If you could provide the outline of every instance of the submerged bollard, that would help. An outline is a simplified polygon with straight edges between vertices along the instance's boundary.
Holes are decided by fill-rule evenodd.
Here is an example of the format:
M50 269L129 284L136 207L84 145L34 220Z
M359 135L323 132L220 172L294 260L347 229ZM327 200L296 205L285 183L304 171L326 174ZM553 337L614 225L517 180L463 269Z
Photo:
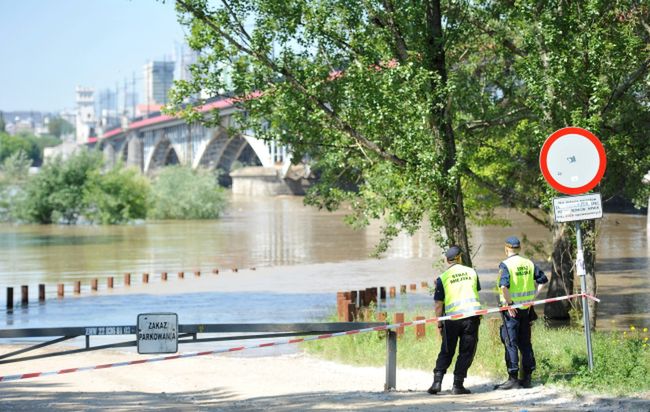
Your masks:
M180 271L182 272L178 272L178 277L179 279L183 279L184 277L184 272Z
M9 309L13 308L14 304L13 289L13 287L7 287L6 290L6 305L7 309Z
M219 274L219 270L218 268L214 268L212 271L212 273L216 275Z
M95 278L91 280L91 290L96 292L98 289L98 280L99 279Z
M80 294L81 292L81 281L75 281L74 286L74 293L76 294Z
M163 281L167 281L168 279L168 273L166 272L162 272L161 275L161 280Z
M421 283L421 287L425 289L428 289L429 286L427 281L422 281Z
M400 294L406 294L407 290L407 286L405 285L400 285Z
M112 289L114 286L114 276L113 278L112 276L107 278L107 287L108 289Z
M382 286L381 288L380 286L380 299L382 300L386 300L386 288Z
M149 282L149 274L147 273L143 273L142 278L142 283L145 284Z
M21 305L28 305L28 285L22 285L21 288Z
M347 307L347 310L346 321L351 322L353 322L357 317L357 309L355 304L353 303L349 303Z
M64 283L63 285L62 283L57 285L57 297L59 298L63 298L64 296Z
M389 294L390 298L395 298L396 296L396 287L392 286L391 286L389 290Z
M45 300L45 284L39 284L39 290L38 299L40 302L44 302Z
M415 284L410 284L410 290L412 291L416 291L417 289L417 285Z
M125 273L124 276L124 286L130 286L131 282L131 274L129 273Z
M195 277L199 277L201 276L201 272L199 271L194 271L194 275Z

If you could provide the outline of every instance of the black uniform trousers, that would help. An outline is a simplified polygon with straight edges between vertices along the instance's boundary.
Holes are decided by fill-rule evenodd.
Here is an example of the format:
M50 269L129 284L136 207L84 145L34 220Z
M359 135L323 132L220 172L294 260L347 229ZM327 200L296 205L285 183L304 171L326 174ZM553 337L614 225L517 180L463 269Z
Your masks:
M535 370L536 364L531 341L531 325L530 308L528 309L517 309L517 313L516 317L511 317L507 312L503 312L504 320L504 325L501 326L501 339L505 347L505 360L509 373L516 373L519 369L519 351L521 354L521 361L524 372L529 373Z
M434 374L440 374L444 375L451 364L456 351L457 344L460 342L458 356L455 364L454 377L464 379L467 375L467 371L473 362L478 342L478 331L480 320L480 316L472 316L472 317L456 320L449 320L444 322L444 326L442 332L442 342L440 351L435 365Z

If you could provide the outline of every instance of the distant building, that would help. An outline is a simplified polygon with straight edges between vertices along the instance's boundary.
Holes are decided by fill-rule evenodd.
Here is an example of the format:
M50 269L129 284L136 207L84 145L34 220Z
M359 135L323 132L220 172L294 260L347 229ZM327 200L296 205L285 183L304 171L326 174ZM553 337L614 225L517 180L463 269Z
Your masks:
M77 105L76 124L76 144L83 144L87 143L89 137L95 136L96 120L95 112L94 89L78 86L76 89L76 101Z
M147 106L152 105L163 105L167 103L167 93L173 84L175 61L154 61L145 65L144 72L145 103Z

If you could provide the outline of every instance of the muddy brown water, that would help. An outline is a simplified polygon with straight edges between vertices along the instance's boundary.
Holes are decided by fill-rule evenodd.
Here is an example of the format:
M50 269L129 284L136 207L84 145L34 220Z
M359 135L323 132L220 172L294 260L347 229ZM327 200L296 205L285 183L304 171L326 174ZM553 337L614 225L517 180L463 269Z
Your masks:
M301 197L258 198L232 197L230 207L221 219L210 221L165 221L119 226L0 225L0 287L13 286L18 300L19 285L45 283L53 287L57 283L100 278L100 285L110 275L121 277L123 272L152 273L202 270L208 272L213 268L263 268L267 280L285 273L291 266L297 290L313 282L321 283L323 291L336 291L338 286L328 284L324 271L346 271L344 262L358 262L347 278L351 280L374 270L385 275L383 279L391 279L386 270L409 272L411 281L433 279L440 272L442 252L423 230L411 237L399 236L379 261L369 257L380 237L380 224L354 231L343 222L344 210L330 213L303 206ZM598 226L597 272L598 294L602 301L598 308L599 328L623 329L631 325L650 327L650 245L648 241L647 219L644 215L606 214ZM546 250L533 256L542 267L549 269L545 257L549 251L550 233L519 212L501 208L496 214L511 221L511 226L472 226L471 231L475 254L474 262L481 276L488 306L492 306L493 300L488 294L494 285L498 263L503 257L503 240L509 235L526 236L529 242L543 242ZM345 288L346 273L340 273L341 288ZM4 289L0 298L4 307Z

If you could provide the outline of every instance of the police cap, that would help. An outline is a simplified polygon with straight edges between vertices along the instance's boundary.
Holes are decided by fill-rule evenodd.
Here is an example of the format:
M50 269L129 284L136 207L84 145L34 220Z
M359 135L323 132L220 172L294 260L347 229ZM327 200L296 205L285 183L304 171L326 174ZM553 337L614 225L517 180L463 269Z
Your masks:
M458 257L462 252L461 248L459 246L453 245L446 251L445 256L448 261L452 261Z
M505 244L507 247L514 248L520 248L520 240L515 236L510 236L505 240Z

